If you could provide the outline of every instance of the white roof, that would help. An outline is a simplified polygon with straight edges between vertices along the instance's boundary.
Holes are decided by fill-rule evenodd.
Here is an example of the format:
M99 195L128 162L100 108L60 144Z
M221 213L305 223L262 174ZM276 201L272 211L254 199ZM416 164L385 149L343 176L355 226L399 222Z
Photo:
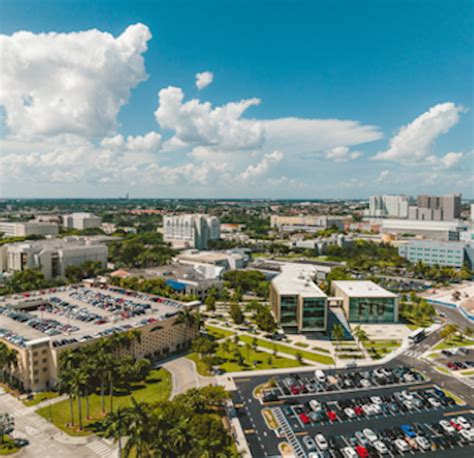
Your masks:
M327 297L325 293L314 283L313 279L316 273L316 269L308 266L286 266L282 268L282 272L272 280L272 284L280 295L300 295L304 297Z
M336 287L340 289L343 293L350 297L398 297L397 295L383 288L375 283L371 281L335 281L331 283Z

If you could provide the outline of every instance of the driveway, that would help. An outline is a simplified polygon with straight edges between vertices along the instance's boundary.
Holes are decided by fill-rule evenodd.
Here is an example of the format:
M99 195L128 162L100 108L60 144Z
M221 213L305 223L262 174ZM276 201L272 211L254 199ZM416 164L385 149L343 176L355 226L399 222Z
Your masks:
M213 377L204 377L198 374L195 363L186 357L181 357L163 363L161 366L170 371L172 378L172 389L171 398L178 394L182 393L191 388L197 388L212 384L216 384L216 379Z
M13 396L7 393L4 393L0 395L0 411L10 413L15 418L15 426L14 437L20 437L28 439L30 444L23 449L21 456L31 458L55 458L59 457L84 458L94 458L98 457L107 458L115 458L117 454L115 446L107 441L93 436L89 436L85 438L76 438L66 435L42 417L35 413L36 407L27 407Z

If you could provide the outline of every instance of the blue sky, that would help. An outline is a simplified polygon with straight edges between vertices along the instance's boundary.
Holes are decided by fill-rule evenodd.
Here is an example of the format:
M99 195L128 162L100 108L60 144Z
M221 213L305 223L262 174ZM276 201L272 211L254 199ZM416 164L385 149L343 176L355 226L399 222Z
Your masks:
M473 9L470 1L277 1L170 1L164 2L4 1L0 2L0 32L6 37L3 67L13 68L6 78L8 95L0 96L3 118L0 158L4 172L0 192L1 196L113 196L130 192L131 196L170 197L365 197L374 192L463 192L466 197L473 197ZM129 26L140 23L147 27L127 35L134 53L112 71L94 68L94 39L106 55L116 46L104 35L89 40L81 34L93 28L118 38ZM224 115L214 108L258 97L260 104L251 103L238 115ZM199 91L195 85L195 74L212 71L213 82ZM180 89L184 99L177 103L171 90L158 100L157 92L170 86ZM56 95L47 77L34 79L34 74L68 74L55 82ZM213 105L207 110L202 104L193 112L193 98ZM65 41L41 34L50 32L63 32ZM110 104L117 109L111 114L96 113ZM142 55L144 68L130 70ZM24 40L14 34L19 31L33 32ZM73 56L84 43L91 43L79 52L81 64ZM114 88L102 99L103 87ZM320 120L339 120L327 126ZM89 56L95 73L90 77ZM150 131L157 135L143 140ZM154 114L161 103L159 119ZM135 43L144 41L146 50ZM349 128L343 121L356 122Z

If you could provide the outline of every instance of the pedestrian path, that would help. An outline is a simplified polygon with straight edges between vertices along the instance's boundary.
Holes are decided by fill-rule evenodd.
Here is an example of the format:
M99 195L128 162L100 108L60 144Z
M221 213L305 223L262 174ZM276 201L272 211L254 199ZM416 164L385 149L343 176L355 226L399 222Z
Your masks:
M110 458L114 456L117 453L110 449L110 447L102 440L96 440L94 441L89 443L85 446L89 449L97 455L98 455L105 458Z

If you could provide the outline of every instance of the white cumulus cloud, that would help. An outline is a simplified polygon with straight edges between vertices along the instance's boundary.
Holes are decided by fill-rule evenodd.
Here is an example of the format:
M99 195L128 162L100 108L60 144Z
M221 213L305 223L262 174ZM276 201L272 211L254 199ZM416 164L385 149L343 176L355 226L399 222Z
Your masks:
M345 162L359 158L363 154L358 151L353 151L351 152L349 147L343 146L339 146L333 148L329 150L325 153L325 157L330 160L337 162Z
M162 146L162 139L161 135L155 132L150 132L142 136L128 136L126 139L120 134L102 139L101 146L116 151L125 150L133 152L148 152L153 153L159 151Z
M459 114L463 111L463 107L458 106L451 102L439 104L434 106L407 125L400 128L398 132L390 141L390 145L388 149L376 154L375 159L380 160L388 160L403 163L411 163L423 160L431 155L433 145L439 136L448 132L450 128L459 122Z
M196 79L196 83L195 83L198 90L201 90L210 85L213 81L214 76L212 72L208 71L203 72L195 74Z
M222 150L242 149L259 147L263 142L263 129L258 122L245 122L240 118L249 107L260 104L260 100L255 98L232 102L213 108L209 102L202 102L196 98L183 103L184 95L182 89L175 87L169 87L159 91L159 105L155 113L156 120L162 128L174 130L175 134L172 141L181 145L202 146L215 146Z
M132 89L147 78L142 54L146 51L151 35L150 30L143 24L130 25L119 37L96 30L66 33L43 33L37 34L25 31L17 32L9 36L0 34L0 47L2 51L2 72L0 92L0 103L6 111L5 123L10 136L22 138L68 134L80 135L88 138L101 137L115 130L117 123L116 119L121 107L127 103Z
M284 157L283 152L275 150L274 152L264 155L260 162L254 165L249 165L240 176L243 181L246 181L254 178L259 177L267 173L272 166L282 161Z

